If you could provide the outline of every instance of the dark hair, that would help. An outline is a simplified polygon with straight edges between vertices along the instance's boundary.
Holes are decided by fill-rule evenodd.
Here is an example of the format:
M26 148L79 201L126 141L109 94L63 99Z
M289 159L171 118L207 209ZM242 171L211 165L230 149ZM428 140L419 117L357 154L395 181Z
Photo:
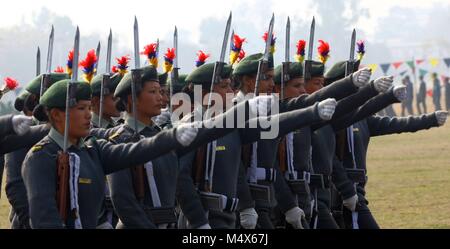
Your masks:
M38 104L33 110L33 115L38 121L43 122L47 122L49 121L49 117L48 116L49 110L44 106L40 104Z

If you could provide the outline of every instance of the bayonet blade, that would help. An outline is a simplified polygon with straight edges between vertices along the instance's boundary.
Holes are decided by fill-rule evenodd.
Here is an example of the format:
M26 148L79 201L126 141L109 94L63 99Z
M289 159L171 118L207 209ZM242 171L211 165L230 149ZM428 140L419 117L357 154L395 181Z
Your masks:
M234 42L234 35L235 33L233 28L230 39L230 55L232 51L232 46L234 45L232 45Z
M356 38L356 31L357 30L353 29L351 40L350 54L349 61L354 61L355 50Z
M313 52L314 43L315 25L315 18L314 16L311 24L310 33L308 48L308 60L312 60Z
M46 71L49 75L51 73L52 59L53 48L54 36L54 27L52 24L51 34L50 32L49 41L47 55L47 62L46 67Z
M157 39L156 48L156 57L158 60L159 55L159 51L160 45L159 38Z
M71 102L76 101L74 97L75 97L76 85L72 84L72 83L77 81L78 68L79 46L79 37L80 37L78 25L77 27L74 42L74 52L73 59L72 76L71 81L68 83L67 88L66 95L65 118L64 138L63 141L63 152L65 153L67 152L68 144L68 138L70 126L69 109L73 103Z
M39 76L41 71L41 58L39 45L37 49L36 62L36 76Z
M230 33L232 17L232 12L230 12L227 22L224 36L223 40L222 47L220 55L220 59L219 60L220 62L224 62L225 61L225 57L227 46L229 33Z
M174 68L178 68L178 35L177 28L175 25L174 34L173 41L173 45L175 52L174 64Z
M72 82L73 82L77 81L78 77L78 70L79 52L79 42L80 36L79 27L77 26L75 38L74 45L73 61L72 74L72 79L71 77Z
M289 62L290 60L290 28L290 19L288 16L286 26L286 33L285 50L285 62Z
M97 62L95 66L95 70L94 74L96 75L98 70L98 66L100 58L100 56L101 44L99 40L96 51L97 61Z
M112 48L112 31L110 28L109 36L108 37L107 50L106 65L106 69L105 71L108 75L111 71L111 66Z
M266 42L265 46L265 50L263 60L267 62L269 59L271 44L271 42L273 38L273 33L274 19L274 15L273 13L269 26L268 33Z
M135 69L136 69L140 68L140 64L139 49L139 36L138 23L137 18L135 15L134 28L134 51Z

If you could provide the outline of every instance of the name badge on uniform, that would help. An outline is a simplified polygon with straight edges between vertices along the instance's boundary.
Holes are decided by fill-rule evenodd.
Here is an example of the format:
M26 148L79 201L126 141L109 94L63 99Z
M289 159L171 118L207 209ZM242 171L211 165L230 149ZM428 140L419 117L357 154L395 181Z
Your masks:
M359 132L359 128L353 128L353 132Z
M88 178L79 178L79 183L82 184L91 184L92 182L92 180Z

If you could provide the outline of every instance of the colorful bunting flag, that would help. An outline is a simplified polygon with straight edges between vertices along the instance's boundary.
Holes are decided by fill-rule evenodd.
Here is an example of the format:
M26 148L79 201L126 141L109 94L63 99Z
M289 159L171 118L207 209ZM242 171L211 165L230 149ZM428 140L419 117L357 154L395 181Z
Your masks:
M416 64L418 64L418 65L424 62L426 60L421 59L417 59L419 60L416 60Z
M425 76L428 72L428 71L423 69L419 69L419 75L421 76Z
M409 67L414 71L415 69L414 61L408 61L406 62Z
M388 69L389 71L390 65L390 63L385 63L387 64L380 64L381 70L382 68L383 74L385 74L386 76Z
M444 58L444 61L447 67L450 67L450 58Z
M430 65L431 63L432 67L436 67L439 63L439 59L435 58L431 58L430 61Z
M375 72L378 68L378 64L368 64L367 67L371 69L373 75L374 72L375 74Z
M402 62L396 62L392 63L392 64L396 70L404 63Z

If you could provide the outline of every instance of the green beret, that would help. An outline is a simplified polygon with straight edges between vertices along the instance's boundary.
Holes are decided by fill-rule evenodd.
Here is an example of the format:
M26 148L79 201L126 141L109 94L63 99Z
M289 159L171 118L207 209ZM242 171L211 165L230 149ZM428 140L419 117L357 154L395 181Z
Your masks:
M180 74L178 78L178 82L177 83L173 85L173 94L175 94L181 92L182 90L186 85L187 84L186 79L188 75L186 74ZM169 79L168 82L167 82L170 87L172 87L171 79Z
M126 74L123 77L118 84L116 88L114 93L114 97L115 97L125 96L131 93L132 73L131 71ZM150 65L142 68L141 79L141 84L148 81L154 81L159 82L158 74L156 68Z
M66 101L67 85L71 81L66 79L67 80L62 80L55 83L47 89L40 99L40 104L48 108L64 108L66 105ZM91 100L91 96L92 92L89 84L85 82L74 82L73 84L77 84L76 92L75 97L76 95L76 101L85 100Z
M190 83L199 84L205 87L210 85L212 80L214 68L215 63L207 63L197 68L193 71L186 77L185 81ZM231 77L232 69L233 68L229 65L225 65L222 71L221 77L225 79Z
M335 63L325 74L324 76L327 81L329 81L333 82L337 80L341 79L345 77L346 63L346 61L342 61ZM358 70L360 62L360 60L356 61L353 69L351 73L352 73Z
M110 79L107 83L106 81L105 87L109 90L109 94L114 94L116 88L119 83L123 77L124 76L119 73L114 73L116 74L111 75ZM103 79L103 74L97 74L93 79L90 84L93 96L98 96L100 95L102 79Z
M288 72L290 79L299 78L303 77L303 67L302 63L296 62L294 62L289 64L289 68ZM281 85L281 77L282 65L280 65L276 67L274 73L274 83L279 85L280 83Z
M324 75L324 73L325 67L323 63L315 61L312 61L311 72L310 71L311 77L323 77Z
M24 90L23 90L15 100L14 104L14 108L18 111L23 111L23 110L25 103L26 99L31 95L28 91Z
M38 96L40 95L41 83L43 75L44 74L41 74L28 83L25 89L29 92ZM65 73L50 73L50 86L56 82L66 79L70 79L69 75Z
M158 74L158 77L160 85L162 86L167 84L168 75L167 71L166 73Z
M239 62L240 63L234 64L236 65L233 72L233 75L239 75L237 76L246 75L250 75L257 74L259 61L263 59L263 54L261 53L256 53L258 54L253 54L246 57ZM274 68L274 64L273 55L271 54L270 53L268 66L269 70Z

